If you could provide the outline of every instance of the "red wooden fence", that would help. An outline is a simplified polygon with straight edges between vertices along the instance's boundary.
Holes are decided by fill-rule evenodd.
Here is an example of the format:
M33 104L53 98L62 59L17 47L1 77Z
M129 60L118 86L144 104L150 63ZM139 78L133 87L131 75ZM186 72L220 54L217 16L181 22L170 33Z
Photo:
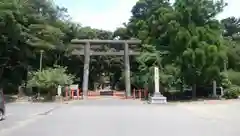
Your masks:
M146 99L148 96L148 90L139 89L137 90L138 89L133 89L132 92L132 96L130 98L126 98L126 94L125 91L113 91L113 97L124 99ZM78 99L82 98L83 93L81 89L75 90L69 90L69 87L66 87L65 90L65 95L66 99L70 99L68 98L74 99ZM88 93L88 97L99 97L100 95L100 91L95 91L89 90ZM75 94L76 92L76 96Z

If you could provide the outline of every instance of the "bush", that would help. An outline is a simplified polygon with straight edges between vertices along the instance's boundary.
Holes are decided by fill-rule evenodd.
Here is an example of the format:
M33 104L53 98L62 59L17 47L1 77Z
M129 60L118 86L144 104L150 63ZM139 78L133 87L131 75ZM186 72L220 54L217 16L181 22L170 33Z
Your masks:
M70 74L67 74L66 69L66 68L58 66L54 68L48 68L41 71L38 71L29 73L29 78L27 84L30 87L37 87L43 89L55 88L56 87L59 85L69 85L73 83L74 76Z
M58 85L64 86L65 85L69 85L73 83L74 76L70 74L67 74L66 69L66 68L58 66L54 67L56 68L48 68L41 71L38 71L29 73L29 78L27 84L28 87L36 87L42 90L47 90L48 95L49 97L54 95L56 93L56 89Z
M222 72L220 75L220 85L224 88L228 88L232 85L231 80L231 78L230 80L227 72Z
M227 99L237 99L239 97L240 93L240 87L238 86L233 86L229 88L224 91L224 96L223 97Z

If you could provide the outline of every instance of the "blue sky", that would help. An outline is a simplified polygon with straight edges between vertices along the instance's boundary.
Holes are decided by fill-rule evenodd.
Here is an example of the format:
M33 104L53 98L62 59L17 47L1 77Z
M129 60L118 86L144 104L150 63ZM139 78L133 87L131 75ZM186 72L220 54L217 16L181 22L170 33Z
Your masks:
M69 13L72 18L73 21L81 24L84 26L92 26L90 27L101 29L114 31L117 27L122 27L122 23L127 22L129 18L131 15L130 11L133 6L138 0L53 0L55 1L57 5L62 6L67 8ZM218 18L224 18L229 16L233 16L240 17L240 0L225 0L228 4L229 5L225 8L224 12L219 15Z

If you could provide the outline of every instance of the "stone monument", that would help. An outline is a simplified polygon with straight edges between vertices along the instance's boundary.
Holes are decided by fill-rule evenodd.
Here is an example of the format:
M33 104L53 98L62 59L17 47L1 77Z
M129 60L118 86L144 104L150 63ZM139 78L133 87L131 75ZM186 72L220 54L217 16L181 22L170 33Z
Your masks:
M57 90L57 95L60 97L62 94L62 88L59 84Z
M149 103L152 104L166 104L167 102L167 98L162 95L159 90L159 69L158 67L154 67L154 91L153 95L149 97Z

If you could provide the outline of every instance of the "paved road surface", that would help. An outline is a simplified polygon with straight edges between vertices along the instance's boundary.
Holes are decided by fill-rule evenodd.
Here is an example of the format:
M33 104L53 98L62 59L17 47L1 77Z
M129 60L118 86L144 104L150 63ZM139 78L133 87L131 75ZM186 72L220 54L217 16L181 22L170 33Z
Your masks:
M22 103L12 103L6 105L6 120L0 122L0 136L2 136L1 133L1 131L14 127L17 127L18 125L19 124L26 121L27 120L31 118L35 118L36 117L40 115L38 114L42 114L44 113L52 110L59 107L60 106L59 104L49 103L40 104Z
M151 105L143 104L137 101L125 100L119 100L108 99L104 100L90 100L83 102L76 102L71 104L58 106L59 105L52 105L48 106L39 104L39 108L38 112L47 111L53 107L59 107L54 110L45 114L37 115L33 111L29 110L26 115L20 119L10 127L9 126L1 129L2 122L0 122L0 136L68 136L66 135L75 136L148 136L158 136L162 135L169 136L239 136L240 132L239 103L215 105L193 104L173 104L158 106L160 105ZM4 122L10 122L13 120L10 115ZM19 111L22 109L27 109L32 106L29 105L18 109ZM34 106L34 110L38 106ZM16 118L16 116L12 115L12 117ZM17 109L12 107L12 109Z

